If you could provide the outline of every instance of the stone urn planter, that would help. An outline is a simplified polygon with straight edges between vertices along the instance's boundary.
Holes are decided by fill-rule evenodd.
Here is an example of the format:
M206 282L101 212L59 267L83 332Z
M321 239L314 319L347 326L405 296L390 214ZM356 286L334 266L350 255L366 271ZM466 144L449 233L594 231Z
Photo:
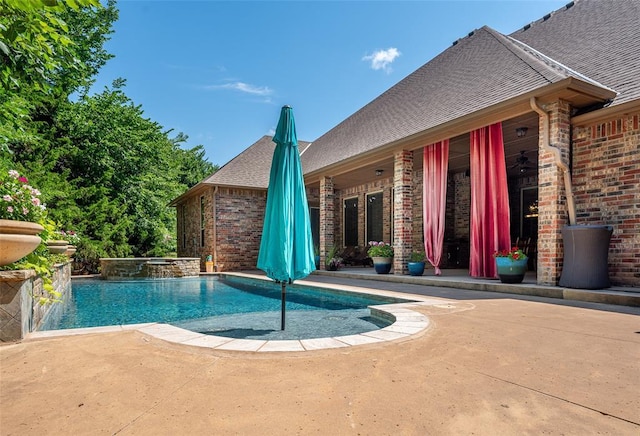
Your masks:
M75 254L77 250L76 246L72 245L67 245L67 248L65 252L65 255L70 258Z
M502 283L511 283L509 284L520 283L523 281L527 268L528 258L513 260L507 257L495 257L498 276Z
M50 253L53 254L65 254L67 250L68 246L68 242L65 240L51 240L47 241L47 247Z
M391 269L393 261L393 257L376 257L372 257L375 272L379 274L388 274Z
M36 223L23 221L19 221L0 219L0 266L8 265L22 258L35 250L41 242L41 238L37 235L44 230L42 226Z

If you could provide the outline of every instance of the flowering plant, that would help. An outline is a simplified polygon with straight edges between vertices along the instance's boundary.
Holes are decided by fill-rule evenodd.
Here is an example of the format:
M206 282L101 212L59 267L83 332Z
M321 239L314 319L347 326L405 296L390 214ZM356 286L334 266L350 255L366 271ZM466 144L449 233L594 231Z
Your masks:
M41 192L29 185L27 178L22 176L16 170L8 170L10 171L0 173L0 219L5 219L21 221L39 222L43 216L46 208L39 198Z
M391 245L381 241L379 242L374 241L370 241L368 244L370 247L366 253L371 257L394 257L394 252L393 248Z
M339 257L332 257L326 264L328 269L331 270L339 270L343 265L343 259Z
M71 245L76 245L79 243L80 239L79 235L74 231L70 230L61 230L56 232L56 233L61 240L65 240L66 241Z
M515 246L508 250L508 249L496 251L493 256L497 258L500 257L507 257L511 260L520 260L527 259L527 257L521 249Z

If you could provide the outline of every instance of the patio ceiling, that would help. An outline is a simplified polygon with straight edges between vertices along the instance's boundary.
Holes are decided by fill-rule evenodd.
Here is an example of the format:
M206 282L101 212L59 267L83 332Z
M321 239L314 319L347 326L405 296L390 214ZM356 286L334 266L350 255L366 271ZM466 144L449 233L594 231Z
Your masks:
M503 134L508 177L518 177L522 175L537 175L538 147L538 115L530 112L503 122ZM374 182L379 179L385 179L393 176L393 157L389 156L382 159L362 165L349 171L333 176L334 186L337 189ZM469 152L470 154L469 134L464 134L450 139L449 171L456 173L464 172L470 168ZM414 170L422 169L422 149L415 149L414 154ZM517 160L523 151L528 159L528 170L521 172L520 167L516 166ZM526 135L518 138L516 130L521 127L526 127ZM382 170L382 175L376 176L377 170Z

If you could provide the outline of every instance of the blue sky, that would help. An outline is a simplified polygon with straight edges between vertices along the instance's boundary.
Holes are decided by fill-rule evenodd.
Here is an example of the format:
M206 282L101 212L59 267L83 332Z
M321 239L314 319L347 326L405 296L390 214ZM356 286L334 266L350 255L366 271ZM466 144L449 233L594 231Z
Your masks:
M127 79L125 93L144 110L144 116L175 132L183 132L189 136L186 148L202 144L211 163L223 165L265 134L273 134L282 104L293 106L299 140L313 141L468 33L485 25L507 34L565 5L570 0L424 1L198 1L119 0L120 16L114 27L115 32L105 48L115 56L99 73L93 92L100 91L118 77Z

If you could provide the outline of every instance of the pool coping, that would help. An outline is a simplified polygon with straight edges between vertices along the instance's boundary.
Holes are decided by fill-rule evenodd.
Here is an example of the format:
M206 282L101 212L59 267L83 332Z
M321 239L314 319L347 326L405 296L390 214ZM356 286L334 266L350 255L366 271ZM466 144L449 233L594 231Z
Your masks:
M373 311L380 311L383 315L393 317L395 322L384 328L352 335L296 340L272 340L238 339L199 333L162 323L147 323L32 332L26 336L25 340L38 340L76 335L109 333L135 330L161 340L178 344L218 350L252 352L301 352L341 348L372 344L406 340L424 333L431 325L428 316L411 309L418 306L439 306L452 304L448 299L426 297L414 294L407 294L390 291L343 285L310 282L299 279L295 284L307 287L315 287L357 293L362 293L392 297L416 301L368 306ZM268 278L242 273L221 273L224 275L270 281Z

